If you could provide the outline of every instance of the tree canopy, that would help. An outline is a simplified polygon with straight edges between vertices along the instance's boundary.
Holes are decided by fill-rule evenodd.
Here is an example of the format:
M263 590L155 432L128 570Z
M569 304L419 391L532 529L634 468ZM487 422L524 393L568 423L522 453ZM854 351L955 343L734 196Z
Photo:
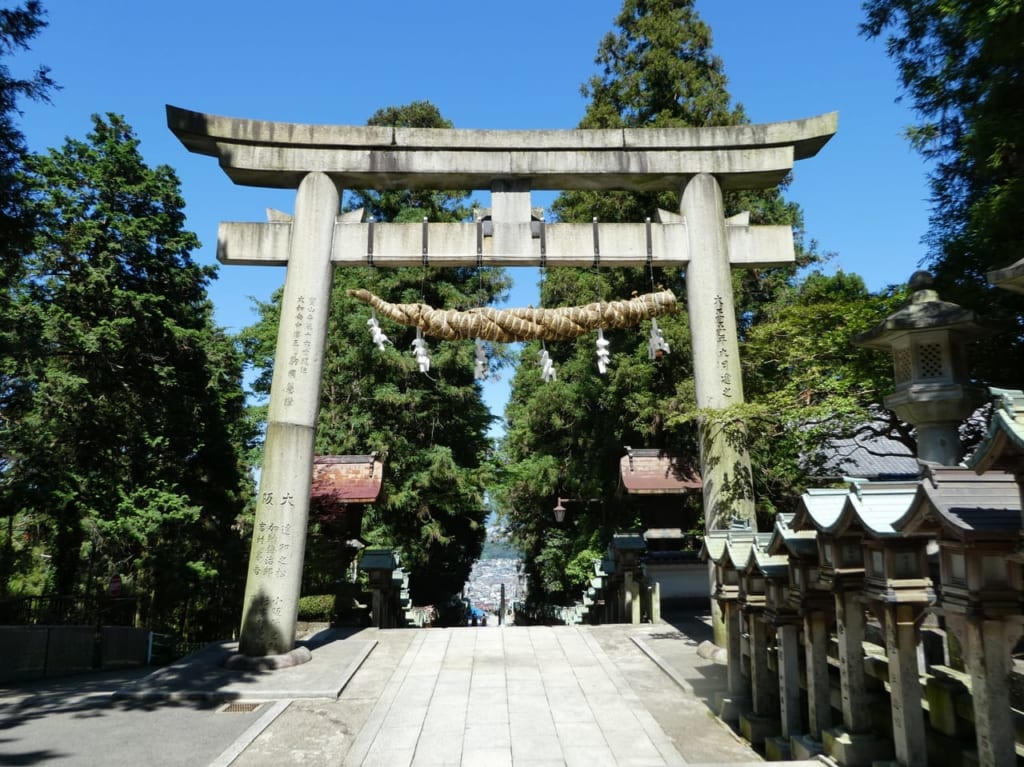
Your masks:
M27 77L17 77L3 60L20 50L28 50L29 44L47 24L42 6L37 0L32 0L16 7L0 9L0 287L6 290L15 284L20 275L22 258L30 243L32 227L24 202L27 196L24 178L21 172L26 150L24 137L17 124L19 105L24 99L45 101L56 86L50 76L48 68L41 66Z
M241 453L249 437L241 385L242 359L236 346L214 323L206 288L214 272L192 260L198 239L186 229L178 179L170 167L145 165L132 129L118 116L96 117L85 141L68 139L61 148L27 159L28 205L35 220L34 239L12 302L26 330L8 368L20 395L6 406L1 452L6 458L0 508L12 515L22 543L19 553L28 572L39 565L31 557L49 555L43 586L65 595L91 595L104 589L111 575L120 574L128 588L149 598L149 625L181 625L183 611L191 610L193 626L232 625L238 609L242 550L239 522L249 490Z
M933 165L930 173L932 209L924 261L934 273L937 289L943 298L982 312L987 319L1004 323L1008 329L1018 329L1023 319L1019 297L989 285L984 274L1017 261L1024 251L1019 212L1024 209L1024 58L1021 54L1021 41L1024 37L1024 6L1013 0L869 0L863 4L867 18L861 30L869 37L885 37L888 54L896 63L904 91L920 121L908 130L909 141ZM1022 377L1022 341L1019 331L980 343L972 351L977 378L999 385L1019 387Z

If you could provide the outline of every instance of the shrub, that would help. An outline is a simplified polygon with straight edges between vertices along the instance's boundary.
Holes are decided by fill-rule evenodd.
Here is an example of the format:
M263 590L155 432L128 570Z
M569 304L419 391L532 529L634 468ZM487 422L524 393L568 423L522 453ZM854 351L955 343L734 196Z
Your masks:
M335 596L331 594L300 596L297 619L308 621L329 621L333 616L335 604Z

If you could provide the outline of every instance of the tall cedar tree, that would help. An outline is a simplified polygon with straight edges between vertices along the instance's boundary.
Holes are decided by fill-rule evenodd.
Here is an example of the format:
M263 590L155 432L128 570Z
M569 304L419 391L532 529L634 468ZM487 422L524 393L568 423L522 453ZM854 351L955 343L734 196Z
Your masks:
M24 99L45 101L55 86L46 67L39 67L27 78L16 77L4 61L18 52L28 50L29 44L46 26L43 8L39 2L32 1L12 8L0 9L0 488L5 480L10 458L5 447L13 409L29 394L24 384L13 375L15 369L14 356L22 347L22 339L28 336L24 317L19 316L15 295L23 275L24 260L30 248L34 224L25 203L27 191L23 168L27 151L23 134L18 127L19 105ZM17 568L24 566L22 549L15 550L13 517L9 507L2 506L0 516L8 518L0 545L0 595L7 593L9 582Z
M24 204L26 193L25 181L21 172L26 150L24 137L17 125L20 102L25 99L47 101L52 90L56 87L50 77L48 68L40 67L27 78L17 78L3 61L18 51L28 50L29 42L46 27L45 14L40 3L33 0L13 8L0 9L0 286L6 291L16 285L21 274L22 262L31 241L32 224ZM0 342L5 345L11 340L6 334L10 327L4 327Z
M988 284L985 273L1012 264L1024 254L1024 237L1020 223L1024 199L1024 5L1013 0L870 0L863 3L867 19L861 30L869 37L886 37L888 54L898 65L902 86L921 122L907 131L913 146L934 165L930 175L932 208L925 261L934 274L941 297L979 311L988 319L1003 323L1011 332L972 346L975 378L1002 386L1017 388L1024 382L1024 339L1019 330L1024 320L1024 305L1018 296Z
M509 469L499 497L516 540L525 553L531 598L538 603L571 599L592 575L592 564L618 530L638 529L641 523L636 506L618 493L618 463L625 446L660 449L677 454L695 468L697 455L696 410L686 308L659 321L672 355L648 360L647 327L605 334L611 342L612 364L605 377L596 370L593 337L547 346L560 380L542 384L536 362L540 346L525 344L507 412L508 432L502 449ZM752 486L760 518L789 506L803 489L811 465L801 459L814 432L796 424L809 421L836 428L871 419L866 408L878 386L861 368L877 369L872 360L856 355L860 377L843 385L850 390L844 419L833 417L817 397L813 413L786 382L794 370L810 370L812 366L790 355L775 377L758 376L759 364L785 353L775 342L766 346L761 325L787 318L786 332L815 332L812 310L793 311L802 303L822 303L809 294L801 298L797 269L820 260L813 246L804 248L799 207L784 200L780 189L725 194L726 216L749 210L752 224L790 224L796 234L798 267L736 271L733 278L741 345L760 337L758 349L743 350L748 402L769 395L756 410L741 407L727 417L747 424L754 467ZM712 53L711 30L700 19L691 0L625 0L612 32L601 41L596 59L600 71L581 89L590 102L580 128L704 127L747 123L742 107L731 103L721 60ZM622 298L660 286L671 288L685 305L684 270L548 270L542 283L542 304L552 306ZM678 213L679 194L571 191L559 195L552 208L563 221L639 222L661 208ZM832 356L846 364L851 355L847 339L865 324L847 322L847 313L835 315ZM700 499L694 495L681 501L679 520L681 527L702 532ZM844 288L842 282L831 290L845 302L860 302L867 295L859 281ZM566 521L557 527L550 512L558 496L583 499L569 505ZM776 302L792 305L786 314Z
M382 352L370 342L369 308L349 297L345 290L362 286L393 302L423 302L440 307L467 309L502 298L509 282L503 269L435 268L374 269L362 267L335 270L316 446L317 454L362 454L377 451L385 464L382 497L365 512L362 535L370 544L397 548L410 578L411 597L416 604L442 604L459 594L482 547L485 534L485 493L490 475L488 429L493 419L482 399L481 387L474 379L475 348L472 342L429 342L431 361L429 373L420 373L410 348L416 331L379 320L390 342ZM377 191L365 190L347 196L345 208L362 208L377 221L461 221L469 214L466 192ZM280 295L260 307L261 321L247 331L252 359L261 373L254 389L269 394ZM431 103L418 102L379 110L369 121L369 125L441 128L452 126ZM306 587L323 579L323 574L306 572ZM489 350L497 364L504 353L500 347Z
M247 439L240 349L214 325L206 288L215 271L195 263L190 253L200 244L187 230L178 180L169 166L147 167L131 129L120 116L96 117L85 141L73 140L30 161L31 205L37 224L33 247L16 300L36 331L15 369L32 394L21 405L4 437L10 462L5 475L3 508L16 510L26 540L38 540L53 566L49 584L59 594L88 596L104 589L111 575L120 574L128 591L148 599L144 622L208 638L236 624L243 548L237 523L245 504L248 483L241 457Z

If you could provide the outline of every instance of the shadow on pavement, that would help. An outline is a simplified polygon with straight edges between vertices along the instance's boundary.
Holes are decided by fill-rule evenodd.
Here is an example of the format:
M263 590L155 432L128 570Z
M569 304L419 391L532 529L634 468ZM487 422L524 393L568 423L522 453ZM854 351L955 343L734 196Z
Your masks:
M717 716L718 710L716 697L727 690L727 669L725 665L715 661L713 655L711 615L707 608L687 607L663 611L662 616L663 623L639 637L641 648L682 688L702 701L709 711Z

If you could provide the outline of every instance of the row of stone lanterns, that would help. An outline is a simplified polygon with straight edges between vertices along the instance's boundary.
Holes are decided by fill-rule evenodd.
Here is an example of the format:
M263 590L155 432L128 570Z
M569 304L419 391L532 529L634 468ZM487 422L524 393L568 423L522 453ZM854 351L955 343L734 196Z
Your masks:
M926 272L913 275L909 303L854 343L892 352L897 391L885 398L885 405L916 428L922 473L920 482L860 482L848 488L809 490L794 515L779 514L771 535L715 530L704 541L703 556L715 564L715 590L727 629L728 691L719 710L723 717L737 719L742 733L773 758L805 758L823 751L840 764L857 766L890 759L908 767L937 763L999 765L1017 764L1009 687L1011 652L1022 628L1021 480L1024 476L1024 393L996 391L998 408L987 440L968 462L972 469L954 466L962 459L958 425L984 401L984 392L966 381L965 344L993 332L968 311L939 299ZM958 638L967 674L959 674L947 665L943 629ZM973 699L965 718L960 705L969 688Z

